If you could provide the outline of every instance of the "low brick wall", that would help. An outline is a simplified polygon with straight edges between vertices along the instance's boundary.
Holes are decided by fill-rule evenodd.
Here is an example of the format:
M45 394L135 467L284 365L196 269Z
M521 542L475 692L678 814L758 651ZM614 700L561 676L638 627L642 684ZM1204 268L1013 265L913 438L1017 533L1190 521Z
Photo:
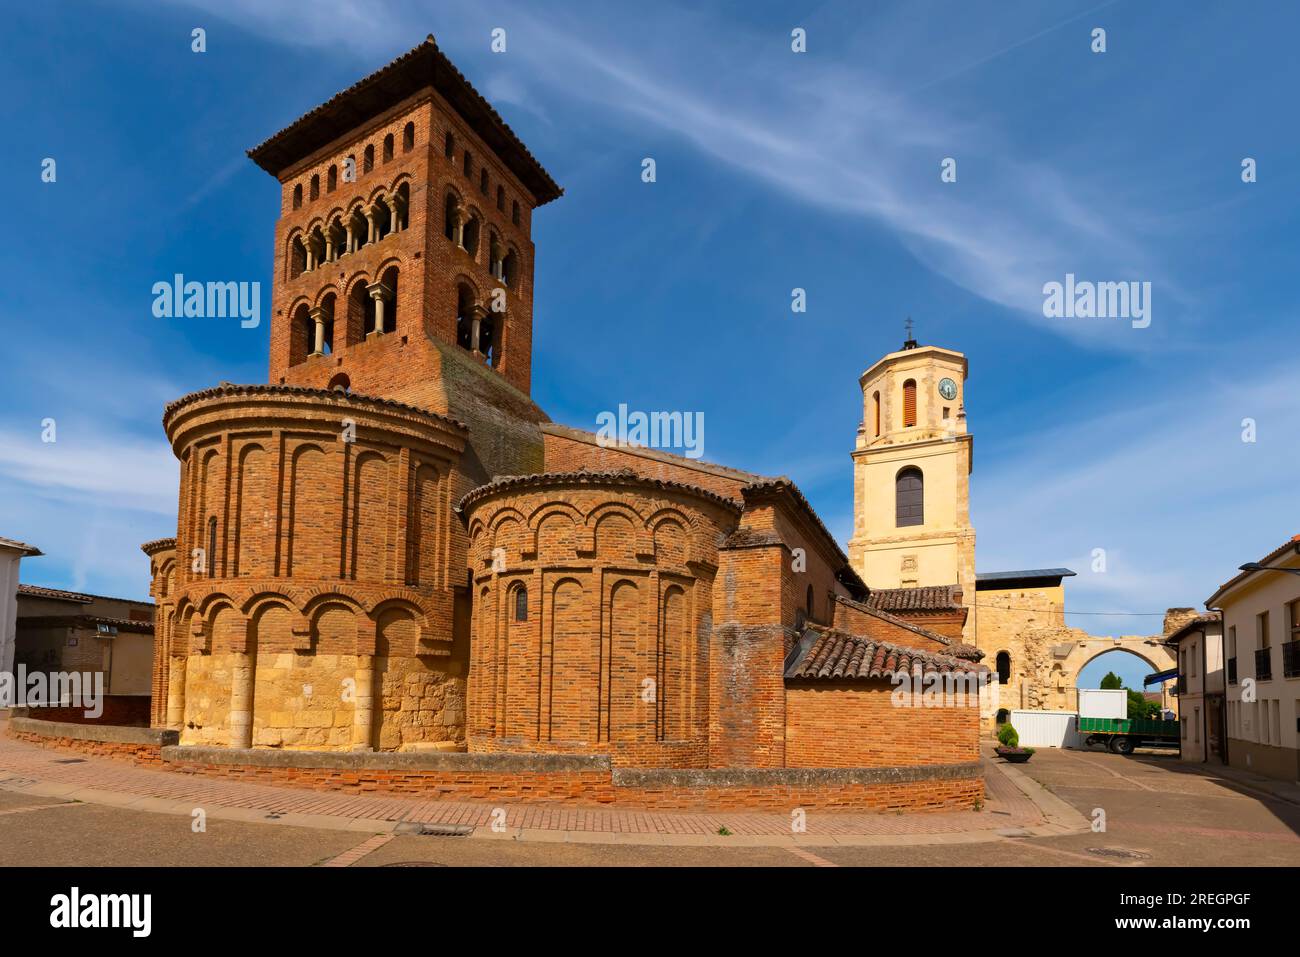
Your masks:
M822 810L934 810L972 807L985 794L982 773L978 762L930 767L859 769L613 770L608 757L517 754L291 752L167 746L161 756L170 768L213 776L352 793L415 795L431 799L612 805L681 810L790 810L797 807Z
M612 775L620 803L665 809L822 810L912 811L947 810L973 807L984 795L984 777L979 762L924 767L725 769L671 771L616 769Z
M42 746L92 755L123 759L142 765L163 766L162 749L166 746L175 744L179 739L179 733L175 731L127 726L111 726L52 721L24 716L16 712L8 720L8 733L13 738Z
M151 699L148 695L105 695L102 699L102 713L96 718L87 717L84 707L29 707L15 710L25 712L24 716L46 721L103 726L129 726L143 728L149 727Z
M608 755L483 754L430 752L319 752L179 746L177 732L158 729L77 725L15 717L9 721L10 736L44 746L119 759L179 772L344 793L405 795L434 800L533 802L588 806L611 805L669 810L752 811L830 810L881 811L931 811L973 807L984 796L984 782L979 762L917 767L857 768L695 769L612 769Z

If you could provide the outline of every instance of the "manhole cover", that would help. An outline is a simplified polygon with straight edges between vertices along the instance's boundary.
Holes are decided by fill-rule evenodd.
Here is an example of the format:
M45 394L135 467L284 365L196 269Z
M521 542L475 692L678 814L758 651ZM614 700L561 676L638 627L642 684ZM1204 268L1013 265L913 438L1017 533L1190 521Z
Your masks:
M393 833L397 835L442 836L470 836L473 832L473 827L469 825L451 824L433 824L414 822L403 822L395 826Z
M1115 858L1133 860L1143 860L1150 859L1151 855L1143 852L1120 848L1108 847L1101 847L1097 848L1087 848L1088 853L1103 857Z
M417 861L404 861L385 864L380 866L389 868L394 867L443 867L448 866L443 864L435 862Z

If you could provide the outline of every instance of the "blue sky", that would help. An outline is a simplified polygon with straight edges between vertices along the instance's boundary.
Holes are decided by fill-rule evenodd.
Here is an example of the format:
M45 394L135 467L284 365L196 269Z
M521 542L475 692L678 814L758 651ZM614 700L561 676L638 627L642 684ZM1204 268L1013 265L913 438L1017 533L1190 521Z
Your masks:
M176 468L159 426L164 402L221 380L265 381L268 326L245 331L235 321L153 318L150 286L169 277L262 281L267 312L278 187L243 152L431 33L567 190L537 214L535 397L555 420L586 428L623 401L631 408L704 412L707 459L795 479L843 542L852 531L850 451L862 408L855 378L880 355L898 347L909 314L922 342L965 351L970 361L966 409L975 444L972 502L980 571L1068 565L1068 605L1072 623L1098 634L1154 632L1164 607L1199 604L1237 568L1297 533L1296 223L1300 136L1293 122L1298 13L1278 3L1243 15L1234 4L1013 2L610 4L195 1L183 3L53 3L12 10L1 46L9 244L1 263L6 391L0 414L0 534L38 543L47 556L24 563L24 580L139 597L148 585L140 541L174 533ZM1082 279L1150 281L1153 322L1042 317L1042 286L1069 273ZM807 30L808 53L790 52L791 28ZM792 288L807 289L808 313L790 312ZM192 28L207 29L207 53L190 52ZM40 182L42 158L57 159L57 183ZM1257 159L1258 183L1241 182L1242 158ZM489 52L494 27L507 29L507 53ZM957 183L939 182L944 157L957 159ZM658 182L640 182L641 159L656 159ZM1107 52L1090 52L1092 28L1107 30ZM39 441L44 418L57 420L57 443ZM1242 442L1242 419L1256 420L1257 442ZM1106 549L1106 572L1090 570L1096 548Z

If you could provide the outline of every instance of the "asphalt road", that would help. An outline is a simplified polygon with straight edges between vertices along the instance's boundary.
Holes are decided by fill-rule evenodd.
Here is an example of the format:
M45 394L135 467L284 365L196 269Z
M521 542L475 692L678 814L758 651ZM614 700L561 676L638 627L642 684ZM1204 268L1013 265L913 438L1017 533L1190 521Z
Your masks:
M1023 770L1090 819L1104 813L1105 831L1053 838L1007 838L995 842L891 847L696 847L524 842L476 838L399 835L359 859L354 866L972 866L1009 865L1131 867L1147 865L1300 866L1300 807L1245 791L1164 756L1069 752L1040 749ZM188 817L41 798L0 791L0 866L44 865L305 866L321 865L367 840L364 833L209 819L204 833L194 833Z

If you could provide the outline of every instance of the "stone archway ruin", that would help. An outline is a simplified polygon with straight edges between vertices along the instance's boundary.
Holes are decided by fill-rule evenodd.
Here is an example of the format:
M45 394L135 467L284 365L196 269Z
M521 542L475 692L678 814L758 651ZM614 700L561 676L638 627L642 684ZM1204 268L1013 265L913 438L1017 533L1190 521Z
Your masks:
M1026 630L1019 634L1008 649L1012 659L1010 681L996 687L992 708L1043 710L1076 711L1078 706L1077 684L1079 675L1086 665L1107 652L1122 651L1132 653L1148 664L1153 673L1176 668L1177 660L1173 651L1163 645L1164 635L1107 637L1091 635L1079 629L1059 626Z

